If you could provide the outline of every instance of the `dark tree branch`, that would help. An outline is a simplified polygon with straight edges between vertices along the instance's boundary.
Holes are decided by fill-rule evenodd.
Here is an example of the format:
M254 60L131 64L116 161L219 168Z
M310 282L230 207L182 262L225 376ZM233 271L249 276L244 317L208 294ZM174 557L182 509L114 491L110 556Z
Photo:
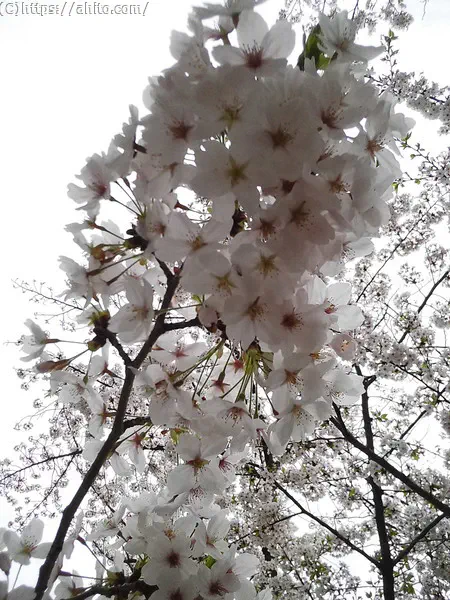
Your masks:
M438 286L448 277L450 273L450 269L448 269L435 283L432 287L429 292L425 297L423 301L419 307L416 313L420 313L426 305L428 301Z
M117 596L119 598L128 598L130 593L136 592L140 592L145 598L149 598L154 592L158 590L157 586L150 585L141 580L139 580L134 582L122 584L122 585L109 586L96 585L79 594L73 596L65 600L84 600L98 594L110 598L113 596Z
M111 432L91 465L73 498L63 511L59 526L51 547L47 556L39 571L39 575L35 590L36 595L34 600L41 600L47 587L52 570L62 549L66 535L75 514L107 459L115 444L123 432L123 421L129 397L134 383L135 375L130 369L127 369L124 383L120 397L115 419Z
M48 554L40 570L38 579L35 589L35 600L41 600L46 590L54 566L62 549L66 535L75 514L114 447L116 443L124 431L124 421L126 410L136 375L134 370L139 369L159 337L165 330L165 320L166 310L170 304L179 282L179 277L174 276L168 283L161 307L162 311L156 320L152 331L134 360L127 365L125 378L120 396L115 418L111 432L91 465L77 491L70 502L63 511L58 530Z
M424 386L424 387L437 395L437 399L442 398L447 404L449 401L445 395L444 397L445 385L442 390L437 389L431 386L419 375L407 369L403 366L393 362L394 361L388 361L388 363L399 369L411 377L415 379Z
M416 545L418 543L425 538L427 534L431 531L446 517L444 514L440 514L432 521L411 541L398 555L393 561L394 566L409 554L410 552Z
M194 318L186 321L174 322L166 323L165 326L165 331L170 331L174 330L187 328L190 327L201 326L201 324L197 316Z
M162 261L154 255L156 260L158 263L163 272L166 277L167 281L168 281L174 277L174 275L165 262Z
M82 450L78 449L71 452L55 456L50 456L40 461L32 463L11 473L8 473L0 482L1 483L14 476L24 471L42 464L48 463L60 459L67 457L72 457L81 454Z
M106 338L117 351L122 360L126 366L130 366L132 361L129 355L125 351L123 347L118 340L116 334L112 332L107 329L100 327L94 327L94 333L102 335Z
M416 418L402 433L399 437L399 441L405 438L408 434L422 418L428 414L428 410L424 409ZM394 448L390 448L384 455L383 458L387 458L393 451L394 453Z
M417 314L420 314L437 288L450 274L450 270L447 270L434 284L429 291L420 305L417 310ZM401 337L398 341L399 344L403 342L407 335L408 335L409 331L404 331Z
M169 308L171 302L179 282L179 276L174 276L168 280L165 294L160 309L160 313L156 319L154 327L149 337L143 345L138 354L132 362L132 366L136 369L140 368L159 336L166 331L165 324L166 309Z
M343 420L339 407L334 404L334 408L336 412L337 416L330 419L333 424L354 447L362 452L386 471L392 475L425 500L431 505L442 512L445 516L450 517L450 506L440 500L433 494L424 489L412 479L400 471L393 465L370 449L356 438L347 428Z
M368 554L362 549L357 546L342 534L331 526L315 515L307 510L293 495L280 484L278 482L274 482L274 486L279 490L297 506L301 512L326 529L350 548L361 555L378 568L380 568L380 562Z
M312 600L314 600L313 596L310 590L310 588L306 588L306 585L298 570L295 566L291 558L289 557L284 548L282 548L282 551L285 557L291 566L298 580L300 581L301 585L305 587L305 590L308 596Z
M137 417L130 419L126 420L123 425L124 429L125 430L130 428L133 427L142 425L143 426L147 425L151 426L151 421L149 417L139 416L141 417Z
M41 506L45 504L47 500L51 495L57 487L59 483L65 476L74 460L75 460L75 456L72 456L65 466L62 472L58 477L54 483L52 482L50 489L48 489L42 500L36 505L33 508L26 516L24 520L26 522Z
M380 547L381 560L379 566L383 581L383 591L385 600L395 600L394 578L393 565L385 517L382 489L370 475L367 480L371 488L375 511L375 519ZM364 428L367 446L372 451L374 451L374 439L372 427L372 420L370 414L369 403L368 388L374 380L374 376L364 378L363 382L365 389L361 397ZM358 375L363 376L360 368L357 364L355 368Z
M279 519L268 524L268 525L261 527L261 530L264 531L269 528L273 527L277 524L285 521L302 514L302 512L301 511L286 516ZM254 533L259 530L255 530L243 535L232 542L234 544L236 544L247 537L254 534Z

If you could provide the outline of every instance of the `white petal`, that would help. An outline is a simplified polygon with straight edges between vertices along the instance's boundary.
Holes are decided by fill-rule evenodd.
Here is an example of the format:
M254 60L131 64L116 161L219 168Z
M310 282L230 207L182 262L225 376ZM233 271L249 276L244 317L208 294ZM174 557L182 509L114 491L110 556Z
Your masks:
M237 29L237 35L240 48L253 48L255 45L260 47L263 40L269 30L268 25L260 14L253 11L243 11L239 18L239 23Z
M241 65L245 63L245 58L243 53L240 49L229 46L219 46L212 49L212 54L215 60L220 64Z
M288 57L294 49L295 43L295 33L292 28L292 26L287 20L280 20L274 25L266 35L262 43L265 56L274 59L283 59Z
M46 558L52 544L51 542L46 542L48 543L43 543L38 545L31 553L31 556L35 558L42 559Z
M42 537L44 527L44 523L39 519L35 518L24 528L21 538L21 541L26 543L30 542L30 544L35 545L39 543Z

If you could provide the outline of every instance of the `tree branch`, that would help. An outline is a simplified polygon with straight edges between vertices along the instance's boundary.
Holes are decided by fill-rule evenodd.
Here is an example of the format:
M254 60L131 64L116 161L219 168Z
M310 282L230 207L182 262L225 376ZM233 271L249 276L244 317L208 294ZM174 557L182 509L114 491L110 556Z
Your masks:
M112 346L115 348L122 359L126 367L131 364L131 359L129 355L125 351L123 347L118 340L116 334L103 327L94 327L94 333L101 335L108 339Z
M0 482L1 483L14 476L26 470L37 466L43 464L63 458L68 457L72 457L81 454L82 450L78 449L71 452L55 456L50 456L47 458L37 462L30 464L11 473L6 474L4 478Z
M367 480L371 488L375 511L375 519L380 546L381 560L379 566L383 581L383 591L385 600L394 600L395 598L393 566L385 517L382 489L370 475ZM370 415L369 404L368 388L374 380L374 376L363 379L364 391L361 397L364 428L367 446L372 451L374 451L374 439L372 427L372 420ZM363 376L360 368L357 364L355 368L358 375Z
M163 272L168 282L171 279L175 276L172 272L168 267L166 263L162 261L154 254L154 256L159 265Z
M54 566L63 547L65 537L76 512L97 476L124 430L124 419L128 402L136 376L134 371L128 367L136 369L140 367L160 335L165 332L164 323L166 312L163 310L156 320L152 331L136 357L127 367L124 382L120 396L115 418L111 432L91 465L77 491L63 512L59 527L48 554L40 569L37 583L35 589L35 600L41 600L47 587ZM168 282L161 309L168 308L178 285L179 277L174 277Z
M100 585L93 586L87 590L83 592L64 600L74 600L75 597L78 600L84 600L98 594L110 598L117 595L118 598L127 598L131 592L139 592L145 596L145 598L149 598L154 592L158 590L158 587L147 584L141 580L133 582L109 587Z
M159 336L166 331L165 325L166 309L169 307L179 282L179 276L174 276L168 280L165 294L160 309L160 313L156 319L153 329L149 337L143 345L138 354L132 362L132 366L137 369L141 366Z
M73 498L63 511L59 526L51 547L47 556L43 564L40 569L37 583L35 589L35 600L41 600L46 589L54 566L63 547L65 537L75 514L89 490L117 441L123 432L123 423L125 412L130 394L133 386L135 375L130 369L127 369L124 383L120 397L115 419L111 432L91 465Z
M403 431L399 437L399 441L405 438L408 434L422 418L428 414L428 410L424 409L408 427ZM383 458L387 458L395 449L396 448L392 447L384 454Z
M281 485L276 481L272 484L279 490L297 506L301 512L326 529L336 537L346 544L350 548L364 557L378 568L380 567L379 561L365 552L365 551L358 547L342 534L331 526L315 515L310 512L300 504L300 502Z
M416 493L430 504L442 512L445 516L450 517L450 506L440 500L430 492L426 491L409 477L403 473L394 466L358 440L347 428L343 420L338 406L333 404L337 414L337 418L333 417L330 420L349 442L356 448L368 456L372 461L376 463Z
M284 548L282 548L282 551L285 557L291 566L295 574L300 582L302 586L304 586L306 592L308 596L311 600L315 600L314 599L310 590L310 588L307 588L305 583L298 570L295 566L292 560L289 556Z
M135 417L131 419L125 420L123 426L124 430L128 429L132 427L143 425L152 425L151 421L149 417L139 416L140 417Z
M264 531L269 528L273 527L277 524L285 521L302 514L302 512L301 511L286 516L279 519L270 523L267 525L261 527L261 530ZM248 533L243 535L232 542L234 544L236 544L247 537L254 534L254 533L259 530L253 530L255 531L251 531Z
M447 270L434 284L431 288L421 304L416 311L418 315L425 307L428 301L431 297L437 288L450 274L450 270ZM401 337L397 343L402 343L408 334L408 331L404 331Z
M201 326L201 324L197 316L195 318L186 321L174 322L166 323L165 326L165 331L170 331L174 330L187 328L190 327Z
M432 521L411 541L398 555L393 561L394 566L409 554L409 553L415 546L418 543L431 531L437 526L439 522L446 518L446 515L440 514Z

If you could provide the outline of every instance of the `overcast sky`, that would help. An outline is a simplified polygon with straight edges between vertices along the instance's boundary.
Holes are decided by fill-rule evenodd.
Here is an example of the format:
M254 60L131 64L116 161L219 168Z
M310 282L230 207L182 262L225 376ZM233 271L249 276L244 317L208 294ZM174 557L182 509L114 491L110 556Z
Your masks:
M0 346L3 390L0 455L8 455L14 442L10 432L17 417L30 412L34 395L23 392L12 368L19 365L19 348L6 342L17 340L25 331L22 323L36 311L36 306L28 303L27 297L12 288L12 279L38 280L62 286L63 279L56 260L60 254L73 254L71 236L64 232L64 225L81 217L65 194L67 185L80 170L87 156L107 149L110 140L120 129L122 122L128 118L128 104L141 105L141 95L149 77L174 63L168 49L170 30L185 29L186 17L192 5L201 3L188 0L149 0L145 16L36 16L0 17L1 94L0 99L0 155L3 238ZM448 40L450 17L450 0L428 0L424 18L422 0L409 0L416 20L408 33L401 34L399 63L403 69L424 72L442 84L449 83ZM422 141L425 131L432 147L443 147L445 141L434 136L435 124L420 122L416 136ZM269 0L260 10L272 23L283 4L283 0ZM5 510L0 517L0 525L6 525L11 513Z

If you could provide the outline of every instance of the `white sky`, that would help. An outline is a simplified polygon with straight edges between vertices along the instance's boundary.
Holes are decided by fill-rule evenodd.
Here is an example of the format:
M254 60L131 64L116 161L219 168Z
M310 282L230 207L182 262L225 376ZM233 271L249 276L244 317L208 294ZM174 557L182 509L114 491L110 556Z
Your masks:
M81 217L66 195L66 186L80 170L87 156L107 149L110 140L128 117L128 104L141 105L141 95L149 75L155 75L173 63L168 49L170 30L185 29L186 17L192 5L201 4L190 0L149 0L146 16L36 16L0 17L0 44L2 92L0 98L0 155L3 228L2 286L0 318L0 355L3 393L0 447L0 456L10 455L16 439L11 430L18 417L31 413L34 393L24 393L12 368L20 364L18 347L6 343L18 339L25 331L23 320L32 316L38 307L29 304L28 298L12 288L11 279L36 280L54 284L58 291L64 282L56 261L59 254L72 255L71 236L64 231L64 225ZM441 84L449 83L448 42L450 18L450 0L429 0L423 20L423 4L421 0L409 0L416 20L408 33L401 33L399 64L405 70L423 71ZM433 145L442 147L444 140L435 138L436 124L422 121L417 129L417 139L423 141L425 136ZM283 4L283 0L270 0L259 10L272 24ZM0 526L5 526L13 513L1 503Z

